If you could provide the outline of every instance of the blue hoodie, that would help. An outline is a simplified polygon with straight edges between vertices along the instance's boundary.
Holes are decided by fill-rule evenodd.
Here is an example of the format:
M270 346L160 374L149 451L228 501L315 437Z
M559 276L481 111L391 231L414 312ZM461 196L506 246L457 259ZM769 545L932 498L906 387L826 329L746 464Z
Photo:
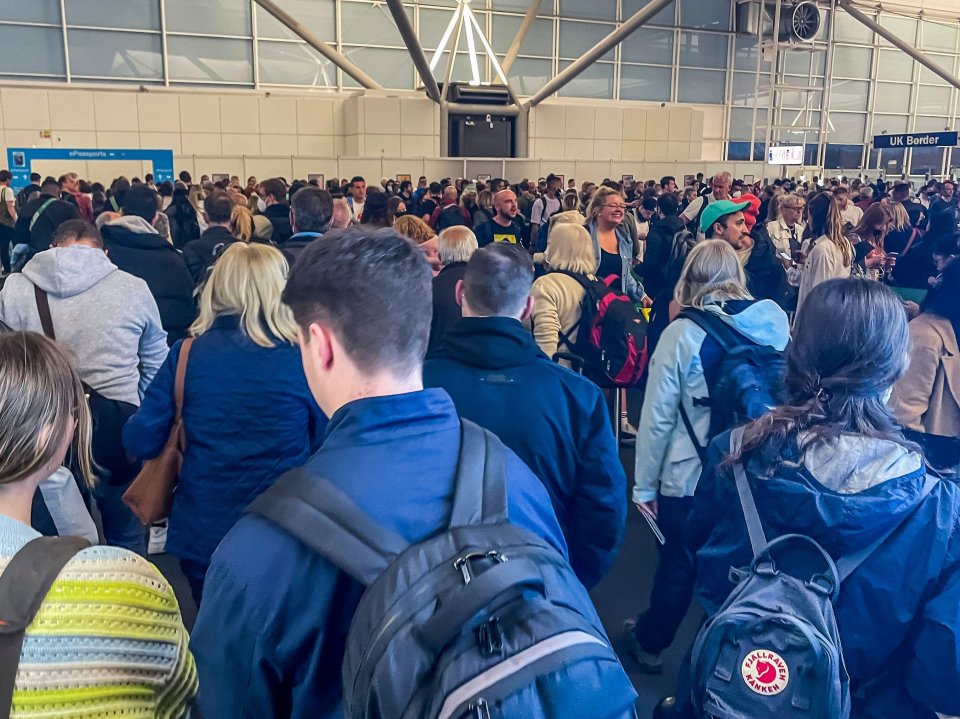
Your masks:
M748 460L746 469L767 538L802 532L817 541L835 560L869 545L907 514L911 514L898 529L844 584L834 606L854 699L852 715L858 719L937 719L934 711L960 716L960 492L954 483L942 480L928 497L920 499L925 473L921 457L890 441L845 435L838 441L801 452L795 445L783 452L784 465L771 479L760 479ZM696 492L688 536L689 548L696 553L699 597L708 614L715 613L733 588L728 569L750 565L752 553L735 482L728 468L720 465L729 448L729 432L711 443L706 466Z

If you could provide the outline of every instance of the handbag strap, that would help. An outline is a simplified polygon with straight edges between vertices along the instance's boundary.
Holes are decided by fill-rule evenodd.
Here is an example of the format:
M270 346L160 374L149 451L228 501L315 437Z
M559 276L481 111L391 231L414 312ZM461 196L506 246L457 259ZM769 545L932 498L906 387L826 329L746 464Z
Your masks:
M11 714L15 683L26 629L33 621L51 587L66 564L80 551L90 546L90 542L80 537L38 537L25 544L12 558L0 577L0 719L8 719Z
M34 284L34 291L36 304L43 332L50 340L56 340L56 337L52 320L48 296L47 292Z
M915 227L912 232L911 236L906 246L901 255L901 257L905 256L910 250L919 234L919 230Z
M183 341L178 359L174 385L175 417L174 424L180 426L178 441L181 452L185 445L185 433L182 416L183 412L185 389L185 380L190 351L195 338L191 337Z

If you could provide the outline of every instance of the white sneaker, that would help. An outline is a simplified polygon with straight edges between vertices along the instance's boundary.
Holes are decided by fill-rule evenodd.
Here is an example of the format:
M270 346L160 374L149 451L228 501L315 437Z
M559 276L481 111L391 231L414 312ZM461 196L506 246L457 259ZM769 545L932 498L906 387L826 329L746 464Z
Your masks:
M167 523L165 519L164 521L151 526L149 531L148 550L148 554L160 554L164 553L167 539Z

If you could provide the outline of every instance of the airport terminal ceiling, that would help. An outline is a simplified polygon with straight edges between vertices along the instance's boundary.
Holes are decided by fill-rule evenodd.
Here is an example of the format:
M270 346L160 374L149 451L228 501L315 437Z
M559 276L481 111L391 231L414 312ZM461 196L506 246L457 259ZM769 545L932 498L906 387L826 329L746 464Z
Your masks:
M958 90L830 2L819 2L824 20L813 42L783 44L775 67L768 52L758 52L758 36L742 33L735 0L676 0L559 91L559 97L656 103L685 103L723 107L726 161L763 160L768 144L804 145L807 164L836 168L882 168L890 174L940 174L960 163L947 148L877 151L870 144L874 134L941 131L958 128ZM6 49L0 82L98 84L225 89L351 91L360 85L251 0L34 0L0 3L0 42ZM389 90L415 90L421 83L386 3L368 0L277 0L277 4ZM542 0L537 16L507 74L518 95L528 98L649 1L645 0ZM954 0L899 0L855 5L950 73L960 75L960 8ZM530 0L472 0L474 13L497 58L504 61ZM429 58L435 51L456 7L454 0L422 0L405 4L406 12ZM469 81L472 73L465 41L460 43L452 80ZM481 56L481 81L496 82L494 64ZM446 67L445 52L438 67Z

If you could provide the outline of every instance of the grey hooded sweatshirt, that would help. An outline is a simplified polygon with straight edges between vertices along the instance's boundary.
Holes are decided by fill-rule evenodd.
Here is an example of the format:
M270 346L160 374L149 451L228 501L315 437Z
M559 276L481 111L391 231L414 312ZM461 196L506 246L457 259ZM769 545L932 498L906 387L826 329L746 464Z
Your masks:
M145 281L118 269L102 250L80 246L53 248L37 254L25 266L22 273L9 276L0 294L0 319L14 330L43 333L35 298L35 285L48 293L55 337L76 355L81 379L106 398L139 406L142 395L167 355L166 335L162 327L156 303Z

